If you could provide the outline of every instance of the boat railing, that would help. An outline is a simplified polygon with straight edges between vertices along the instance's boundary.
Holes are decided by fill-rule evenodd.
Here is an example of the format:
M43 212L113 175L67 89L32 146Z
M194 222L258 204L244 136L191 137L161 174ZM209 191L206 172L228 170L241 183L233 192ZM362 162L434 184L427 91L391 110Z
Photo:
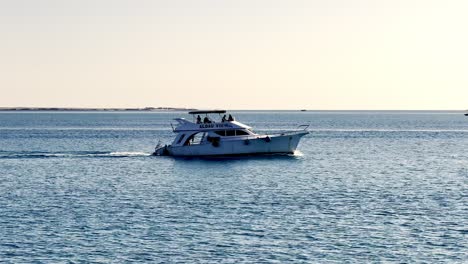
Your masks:
M308 128L310 127L310 124L302 124L304 125L300 125L294 130L282 131L272 134L273 135L282 135L280 136L289 135L293 135L299 133L308 132Z

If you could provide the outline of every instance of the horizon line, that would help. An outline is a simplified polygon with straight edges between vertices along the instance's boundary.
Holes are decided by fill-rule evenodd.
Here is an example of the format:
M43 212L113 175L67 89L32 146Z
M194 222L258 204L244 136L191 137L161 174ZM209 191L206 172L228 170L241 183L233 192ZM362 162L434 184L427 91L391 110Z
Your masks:
M198 110L219 110L219 108L207 108L173 107L154 107L150 106L142 107L57 107L53 106L49 107L30 107L24 106L6 107L0 106L0 111L145 111L149 112L154 111L175 111ZM229 111L464 111L468 111L467 109L309 109L305 108L285 109L222 109Z

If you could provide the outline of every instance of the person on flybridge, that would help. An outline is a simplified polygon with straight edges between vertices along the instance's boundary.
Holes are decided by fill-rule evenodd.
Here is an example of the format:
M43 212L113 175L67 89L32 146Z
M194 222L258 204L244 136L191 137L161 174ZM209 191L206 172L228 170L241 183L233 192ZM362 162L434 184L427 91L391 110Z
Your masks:
M207 115L203 120L203 123L206 123L204 124L208 123L212 123L210 119L209 119Z
M197 115L196 122L197 124L206 123L212 123L212 122L207 116L203 119L203 123L200 115ZM234 118L230 113L228 117L225 116L227 115L223 115L221 122L231 122L236 120Z
M231 114L230 113L228 118L227 119L225 114L222 118L222 121L220 122L227 122L225 121L230 122L235 121L235 120Z

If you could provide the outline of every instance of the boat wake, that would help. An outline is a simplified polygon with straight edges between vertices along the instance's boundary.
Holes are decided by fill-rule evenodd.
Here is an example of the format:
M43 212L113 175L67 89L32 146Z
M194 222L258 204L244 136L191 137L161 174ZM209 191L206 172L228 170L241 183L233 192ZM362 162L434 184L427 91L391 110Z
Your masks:
M151 153L141 152L118 152L84 151L56 152L29 151L11 152L13 151L0 151L0 159L23 159L46 158L114 158L137 157L142 157L151 156Z
M305 155L304 154L298 150L294 151L294 152L293 156L297 157L301 157Z

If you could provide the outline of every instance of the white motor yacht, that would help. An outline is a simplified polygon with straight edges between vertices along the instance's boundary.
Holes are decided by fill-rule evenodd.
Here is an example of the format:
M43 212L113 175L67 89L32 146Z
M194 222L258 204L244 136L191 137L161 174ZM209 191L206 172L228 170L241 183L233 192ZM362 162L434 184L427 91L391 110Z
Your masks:
M176 118L177 126L172 131L177 134L171 145L162 145L159 142L155 149L154 155L161 156L219 156L242 155L271 154L293 154L295 151L301 138L310 132L307 131L308 125L303 125L297 130L284 132L277 134L268 135L255 133L250 127L237 121L230 115L226 119L225 110L213 110L209 111L193 111L189 112L193 117L193 122L182 118ZM211 118L210 114L224 114L221 120L216 122ZM202 121L200 115L205 115Z

